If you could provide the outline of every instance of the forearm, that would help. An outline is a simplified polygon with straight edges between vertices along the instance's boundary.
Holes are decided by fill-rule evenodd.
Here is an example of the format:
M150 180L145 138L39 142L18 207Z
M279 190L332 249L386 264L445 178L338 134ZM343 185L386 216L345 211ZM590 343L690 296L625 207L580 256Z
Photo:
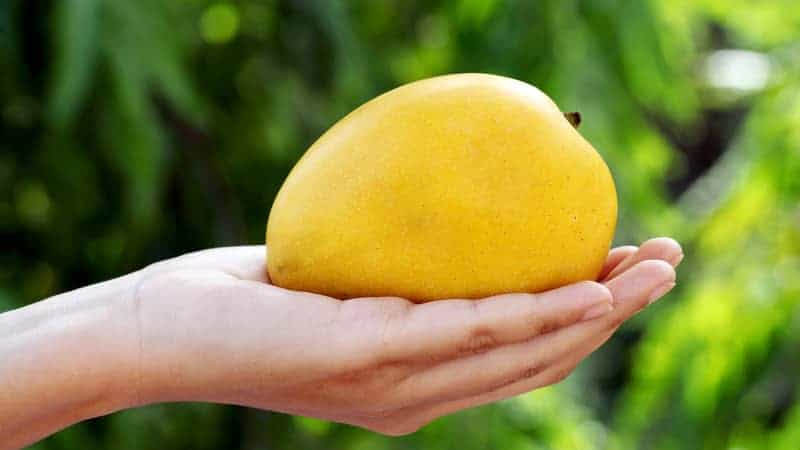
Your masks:
M133 274L53 297L20 309L0 314L0 450L19 448L76 422L135 405L138 401L137 371L139 354L135 308L131 300L138 274Z

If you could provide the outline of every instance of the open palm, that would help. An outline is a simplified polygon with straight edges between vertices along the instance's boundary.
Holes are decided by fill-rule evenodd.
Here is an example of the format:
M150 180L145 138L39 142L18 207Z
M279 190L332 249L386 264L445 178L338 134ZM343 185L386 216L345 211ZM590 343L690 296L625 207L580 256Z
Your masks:
M316 294L286 290L270 284L266 274L266 255L263 246L229 247L196 252L145 268L132 299L138 325L141 352L139 402L178 401L207 401L237 404L345 422L392 435L412 432L435 418L462 409L513 396L563 380L588 355L608 339L623 322L674 286L676 267L683 255L677 242L659 237L637 247L629 246L612 249L598 282L582 282L538 294L514 293L477 300L443 300L419 305L400 298L361 298L344 301Z

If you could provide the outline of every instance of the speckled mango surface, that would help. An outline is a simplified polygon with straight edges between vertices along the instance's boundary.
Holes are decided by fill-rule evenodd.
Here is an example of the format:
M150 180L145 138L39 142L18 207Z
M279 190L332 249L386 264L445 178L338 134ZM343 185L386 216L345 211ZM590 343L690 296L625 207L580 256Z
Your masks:
M448 298L479 298L501 293L542 291L581 280L595 280L604 262L614 233L617 211L614 182L604 161L547 96L533 86L510 78L481 74L455 74L428 79L401 86L366 103L335 124L310 147L287 178L274 203L267 226L268 270L272 283L285 288L320 293L343 299L366 296L399 296L418 302Z

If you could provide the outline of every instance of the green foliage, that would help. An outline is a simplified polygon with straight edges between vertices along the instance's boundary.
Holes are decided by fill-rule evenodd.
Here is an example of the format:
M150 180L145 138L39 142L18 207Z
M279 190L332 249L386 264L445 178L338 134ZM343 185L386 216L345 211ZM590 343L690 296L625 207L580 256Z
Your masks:
M0 192L0 234L6 244L0 256L0 310L13 308L58 292L124 273L159 259L210 246L261 242L270 203L291 165L321 132L360 103L404 82L447 72L479 71L510 75L541 87L567 111L579 110L585 119L580 131L602 152L616 177L620 200L619 244L671 234L683 242L687 256L676 292L628 324L564 384L439 420L412 436L391 439L329 422L216 405L159 405L121 413L74 426L34 446L38 449L153 448L474 449L795 449L800 441L800 400L796 399L800 369L800 98L800 3L790 0L503 1L305 1L63 0L59 2L9 0L0 2ZM705 56L726 47L760 52L770 73L766 84L739 88L708 81L730 74ZM731 75L753 74L754 62Z

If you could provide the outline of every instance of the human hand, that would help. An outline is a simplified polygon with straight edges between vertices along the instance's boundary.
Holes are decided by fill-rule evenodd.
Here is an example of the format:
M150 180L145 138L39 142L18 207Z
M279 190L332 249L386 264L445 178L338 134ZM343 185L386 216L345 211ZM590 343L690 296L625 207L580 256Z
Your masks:
M489 403L561 381L588 355L609 338L621 323L674 286L675 267L682 257L680 246L672 239L660 238L645 242L640 248L629 246L612 250L598 282L583 282L537 294L506 294L479 300L446 300L417 305L400 298L365 298L343 301L315 294L287 290L268 284L263 246L220 248L193 253L152 265L142 273L134 298L141 350L139 403L167 401L207 401L237 404L348 423L391 435L406 434L440 416L469 407Z

